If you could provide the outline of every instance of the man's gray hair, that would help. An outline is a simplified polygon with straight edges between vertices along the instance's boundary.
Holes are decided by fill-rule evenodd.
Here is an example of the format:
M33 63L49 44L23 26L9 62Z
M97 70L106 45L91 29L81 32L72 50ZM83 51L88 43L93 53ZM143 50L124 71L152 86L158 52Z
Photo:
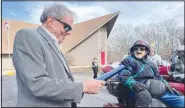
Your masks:
M64 16L70 16L74 19L76 15L75 13L65 6L61 4L53 4L53 5L48 7L44 9L42 14L40 18L41 23L44 23L47 19L48 16L53 17L58 20L63 19Z

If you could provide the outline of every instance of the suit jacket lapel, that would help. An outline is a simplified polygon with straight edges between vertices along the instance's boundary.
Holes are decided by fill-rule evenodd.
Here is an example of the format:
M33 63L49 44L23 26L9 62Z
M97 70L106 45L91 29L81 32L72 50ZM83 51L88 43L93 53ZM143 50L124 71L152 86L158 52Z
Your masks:
M54 41L52 41L52 40L48 33L44 30L43 29L42 27L38 27L37 30L44 38L48 43L54 51L62 63L66 70L67 74L71 76L69 72L69 68L64 64L65 60L64 62L61 57L62 57L60 52L57 47L54 43Z
M71 77L72 81L74 81L74 77L72 75L70 69L69 72L69 73ZM60 52L64 60L66 61L64 55L62 54L64 53ZM66 64L66 65L68 69L69 69L69 67L67 63L67 61Z

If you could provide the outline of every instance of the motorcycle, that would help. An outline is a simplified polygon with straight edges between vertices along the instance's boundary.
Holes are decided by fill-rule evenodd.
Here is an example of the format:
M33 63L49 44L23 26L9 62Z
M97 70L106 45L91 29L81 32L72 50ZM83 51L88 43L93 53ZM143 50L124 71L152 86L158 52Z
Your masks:
M114 65L114 64L110 66L106 66L100 69L102 70L104 74L96 79L100 80L104 80L108 83L106 83L106 87L109 93L110 94L118 98L118 103L108 103L104 104L104 107L119 107L123 108L130 107L127 104L126 100L124 98L120 98L119 96L120 92L120 83L115 77L123 68L124 70L124 66L123 65L119 66L117 64L119 64L120 63L116 63L116 65ZM152 96L152 101L149 107L167 107L167 105L166 105L158 99L159 96L166 91L166 88L164 84L162 83L159 82L161 81L156 82L156 80L148 80L146 85L148 86L146 87ZM184 84L176 81L178 80L175 79L179 79L179 76L174 74L167 75L169 75L169 79L166 81L170 81L169 83L172 88L175 88L176 92L180 95L183 95L184 93ZM155 86L158 85L157 87ZM159 87L161 88L156 88ZM162 91L157 91L160 90Z
M162 76L169 84L172 88L174 88L178 91L184 95L185 95L184 79L184 73L175 72L171 72L170 70L171 66L160 65L159 68L159 72ZM106 66L102 68L101 69L103 73L107 73L111 71L112 69L117 68L117 67L119 63L120 62L117 62L111 65Z
M118 66L118 67L111 70L110 70L110 68L109 67L108 71L109 69L110 71L106 73L95 79L99 80L103 80L106 81L106 87L109 93L110 94L116 97L117 97L118 101L118 103L110 103L104 104L104 106L105 108L108 107L118 107L125 108L130 107L127 102L125 98L124 100L124 97L120 97L123 89L124 89L120 82L118 80L115 76L116 75L122 71L125 67L122 65ZM152 79L147 81L146 86L147 90L149 91L152 96L152 100L149 106L147 107L167 107L166 105L157 98L158 97L165 92L167 88L165 86L162 82L154 80L153 81ZM159 89L160 86L160 91L159 91L155 89ZM106 69L104 68L105 69L101 69L105 71ZM158 85L157 88L156 86L157 85Z
M184 73L174 72L170 71L171 66L166 66L162 65L160 66L159 67L159 72L162 76L169 84L172 88L174 88L184 95L185 94L184 81Z
M172 88L174 88L179 91L183 94L185 94L184 81L184 56L185 58L184 53L184 45L180 46L179 45L172 55L171 61L170 63L166 62L165 62L161 65L159 65L159 72L163 77L169 84ZM164 65L167 64L169 65Z

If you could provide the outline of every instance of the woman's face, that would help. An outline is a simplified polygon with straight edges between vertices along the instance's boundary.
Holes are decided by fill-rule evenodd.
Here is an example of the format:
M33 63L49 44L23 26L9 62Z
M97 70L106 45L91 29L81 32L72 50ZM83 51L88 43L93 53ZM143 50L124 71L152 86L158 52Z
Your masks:
M132 49L134 49L134 54L136 58L140 59L146 55L147 53L146 48L143 46L136 46Z

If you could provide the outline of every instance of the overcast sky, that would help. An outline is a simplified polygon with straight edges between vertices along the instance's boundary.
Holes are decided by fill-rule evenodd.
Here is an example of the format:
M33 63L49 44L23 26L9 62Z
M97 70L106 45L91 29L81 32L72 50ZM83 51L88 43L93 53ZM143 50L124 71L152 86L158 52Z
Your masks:
M184 26L184 2L180 2L176 1L172 2L167 2L163 1L159 2L139 2L117 1L107 2L103 1L99 2L93 2L90 1L86 2L60 2L67 6L72 10L76 12L77 16L77 20L74 22L77 23L83 21L84 21L111 13L120 11L120 14L117 20L116 24L130 24L137 25L143 23L147 24L148 23L161 21L162 20L174 18L177 22L179 25ZM15 1L17 2L3 2L2 5L2 18L6 19L15 20L19 20L36 24L40 24L40 16L44 7L57 2L47 2L49 1L41 2L27 2L21 2Z

